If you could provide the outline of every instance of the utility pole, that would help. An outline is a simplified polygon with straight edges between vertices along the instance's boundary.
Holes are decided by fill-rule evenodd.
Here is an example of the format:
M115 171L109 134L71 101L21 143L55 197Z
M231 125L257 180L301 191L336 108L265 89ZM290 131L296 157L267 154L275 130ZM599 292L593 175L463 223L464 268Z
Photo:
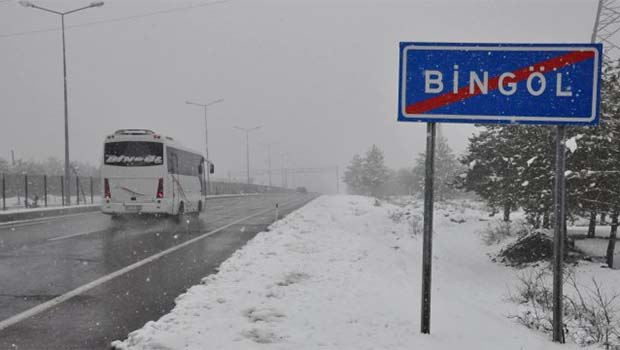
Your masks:
M218 103L223 102L223 99L218 99L205 104L188 101L186 101L186 104L198 106L202 107L204 109L205 129L205 152L207 169L205 169L206 175L206 179L207 183L206 190L207 195L211 194L210 193L210 175L211 161L209 156L208 137L208 107L214 104Z
M289 155L289 159L288 164L291 171L287 171L287 175L290 174L290 187L294 189L296 185L295 176L296 172L291 170L293 169L298 166L297 165L297 164L294 159L295 158L290 157L290 153ZM287 183L288 181L288 175L287 177Z
M93 2L89 5L72 10L61 12L42 7L34 4L28 1L20 1L20 4L25 7L29 7L62 16L61 17L62 41L63 69L64 91L64 120L65 152L64 177L66 192L66 204L70 205L70 171L69 148L69 137L68 114L67 78L66 52L65 43L65 22L64 17L69 14L90 8L103 6L104 2L100 1Z
M271 156L271 145L268 145L268 165L269 171L268 176L269 186L272 187L272 175Z
M259 129L263 126L259 126L252 128L244 128L236 126L234 128L245 132L246 134L246 162L247 180L247 184L251 184L250 169L250 157L249 138L249 132L257 130Z
M246 159L247 179L247 184L251 184L250 169L250 163L249 159L250 155L249 150L249 132L246 131Z
M282 182L282 186L283 188L287 188L287 178L288 176L285 165L285 159L287 156L287 154L285 153L280 153L281 157L281 170Z
M277 144L277 142L273 142L269 143L263 143L263 145L267 147L267 153L268 157L267 161L268 169L268 182L270 187L272 187L272 170L271 151L271 146Z

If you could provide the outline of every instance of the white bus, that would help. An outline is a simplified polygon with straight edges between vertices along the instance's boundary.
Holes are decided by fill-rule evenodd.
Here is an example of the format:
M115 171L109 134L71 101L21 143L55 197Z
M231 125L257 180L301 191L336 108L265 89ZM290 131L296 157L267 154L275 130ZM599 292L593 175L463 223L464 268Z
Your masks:
M116 217L126 214L147 214L170 215L180 218L183 214L192 213L197 215L204 209L206 197L205 166L206 162L201 154L183 147L173 139L145 129L122 129L106 137L104 144L104 154L102 167L103 191L104 198L101 209L103 213ZM213 172L212 164L208 171Z

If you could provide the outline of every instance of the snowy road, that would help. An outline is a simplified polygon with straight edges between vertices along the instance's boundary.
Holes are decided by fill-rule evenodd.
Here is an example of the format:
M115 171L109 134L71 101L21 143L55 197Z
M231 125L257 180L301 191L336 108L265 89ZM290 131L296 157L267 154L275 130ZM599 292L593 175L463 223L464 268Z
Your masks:
M76 215L64 218L34 223L0 227L0 330L0 349L106 349L112 340L122 338L129 332L168 312L174 304L174 298L203 277L215 271L217 266L257 233L265 229L274 219L275 202L280 203L280 212L285 214L303 205L313 197L293 194L234 198L223 198L207 202L207 213L189 224L176 225L169 221L116 223L98 213Z

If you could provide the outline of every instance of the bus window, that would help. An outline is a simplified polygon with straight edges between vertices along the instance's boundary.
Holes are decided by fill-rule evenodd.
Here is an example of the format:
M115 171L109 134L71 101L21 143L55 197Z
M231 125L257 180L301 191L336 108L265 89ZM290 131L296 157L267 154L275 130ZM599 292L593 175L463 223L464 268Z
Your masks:
M146 166L152 166L163 165L163 144L156 142L130 141L126 141L122 142L109 142L104 145L104 164L106 165L131 167Z
M202 161L202 157L198 155L179 149L173 147L167 146L167 155L169 160L174 158L175 162L174 167L169 163L168 169L170 173L179 175L194 176L200 176L200 165Z

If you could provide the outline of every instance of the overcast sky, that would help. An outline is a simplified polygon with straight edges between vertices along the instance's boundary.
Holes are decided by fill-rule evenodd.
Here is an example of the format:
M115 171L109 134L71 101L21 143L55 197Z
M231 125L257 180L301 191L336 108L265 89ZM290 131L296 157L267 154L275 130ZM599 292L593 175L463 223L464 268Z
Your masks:
M204 122L202 109L184 104L187 99L206 102L223 97L225 101L209 108L209 147L219 177L226 177L227 171L245 170L245 136L233 126L263 126L251 135L252 167L266 169L266 148L259 143L273 142L273 167L280 167L279 151L289 152L293 167L339 166L343 169L355 153L363 153L374 143L385 152L387 164L392 167L411 166L416 155L424 150L425 124L397 122L398 42L407 41L558 43L589 42L596 10L596 0L403 1L327 0L235 0L203 6L208 1L106 0L104 6L66 16L67 31L67 50L71 159L99 163L103 137L119 128L149 128L171 136L194 149L204 149ZM60 17L19 5L16 1L0 1L0 157L10 160L10 151L14 149L18 158L41 159L53 156L64 158L61 35L58 29ZM474 127L466 125L441 125L442 133L456 152L463 152ZM42 6L65 10L87 5L89 1L32 1ZM170 11L145 17L139 15ZM194 4L200 6L179 11Z

